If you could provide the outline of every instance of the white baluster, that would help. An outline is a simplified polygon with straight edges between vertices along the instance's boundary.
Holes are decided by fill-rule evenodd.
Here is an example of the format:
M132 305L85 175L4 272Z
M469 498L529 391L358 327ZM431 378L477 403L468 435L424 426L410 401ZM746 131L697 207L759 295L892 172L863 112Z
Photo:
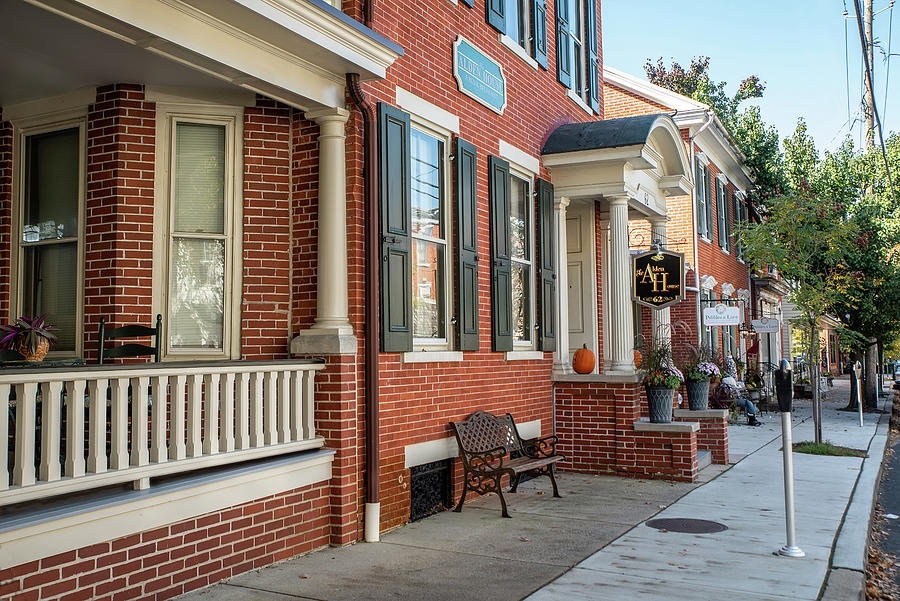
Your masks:
M314 380L316 372L312 370L306 370L303 375L303 382L304 388L302 396L303 419L304 439L311 439L315 436L314 415L314 396L315 384Z
M276 443L278 438L277 429L277 384L278 372L266 372L265 377L264 410L264 432L266 445L272 445Z
M177 375L170 379L171 390L170 394L171 412L171 416L169 432L169 459L176 460L184 459L186 457L185 434L185 389L186 377L183 375Z
M84 447L84 435L85 417L84 404L86 382L82 380L76 380L66 382L66 407L67 413L66 436L66 452L65 475L72 478L83 476L85 472Z
M234 390L235 380L235 374L231 373L226 373L221 388L222 392L221 401L219 450L225 452L234 450L235 444L234 426L235 400Z
M0 491L5 490L9 487L8 456L8 442L9 438L8 425L9 407L10 409L9 400L10 385L6 384L0 384L0 407L4 410L0 414Z
M303 390L303 371L293 371L288 373L290 374L290 412L291 418L290 431L291 441L297 441L301 440L304 434L303 429L303 408L302 404Z
M60 381L44 382L41 387L42 393L41 455L40 460L40 480L46 482L59 480L61 473L59 454L60 450L61 416L60 397L63 385Z
M202 397L202 385L203 381L201 375L189 375L188 380L187 437L187 444L186 451L188 457L197 457L202 454L201 421Z
M17 486L28 486L35 483L34 455L35 451L35 419L37 384L33 383L16 384L16 422L15 453L13 475L13 484Z
M220 375L216 373L204 375L205 391L204 408L205 412L203 446L203 450L204 454L213 454L218 453L219 447L219 431L220 379Z
M167 450L166 443L168 396L167 386L168 378L164 376L154 376L150 379L151 393L151 414L152 412L150 443L150 463L162 463L167 461Z
M112 382L111 415L111 435L110 468L115 470L128 468L129 463L128 450L127 446L128 440L128 392L129 378L117 378Z
M89 381L89 433L87 470L91 473L101 473L107 470L106 442L107 402L108 379L103 379Z
M261 372L254 372L251 377L250 388L250 443L252 447L259 447L263 445L263 394L265 374Z
M236 448L242 450L250 447L250 409L249 396L250 374L246 372L238 373L237 381L236 425L235 431L236 441Z
M149 464L148 435L148 420L149 404L148 397L149 377L140 377L131 379L132 391L131 445L131 466L142 466Z
M278 423L278 440L283 443L290 440L290 414L291 410L290 399L290 385L291 371L283 371L278 374L278 394L277 398L278 408L278 413L277 417Z

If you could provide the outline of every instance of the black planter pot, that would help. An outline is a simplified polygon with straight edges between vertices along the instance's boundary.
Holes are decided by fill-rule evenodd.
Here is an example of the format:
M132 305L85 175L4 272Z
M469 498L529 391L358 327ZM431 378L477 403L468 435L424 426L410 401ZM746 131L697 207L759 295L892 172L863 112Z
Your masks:
M674 393L674 389L666 387L656 387L646 386L646 392L648 400L650 419L650 423L670 423L672 418L672 414Z
M694 381L687 379L685 383L687 391L689 410L704 410L708 409L708 399L710 384L709 380Z

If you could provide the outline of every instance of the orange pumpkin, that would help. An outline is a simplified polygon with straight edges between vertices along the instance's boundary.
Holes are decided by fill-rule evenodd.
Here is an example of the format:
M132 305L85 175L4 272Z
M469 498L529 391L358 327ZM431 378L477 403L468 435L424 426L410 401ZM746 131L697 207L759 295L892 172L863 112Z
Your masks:
M592 351L587 348L586 343L583 348L579 349L574 353L573 360L573 368L576 373L583 374L588 374L593 371L595 362L595 357Z
M636 349L633 352L635 369L636 368L640 368L640 367L642 363L642 355L640 351Z

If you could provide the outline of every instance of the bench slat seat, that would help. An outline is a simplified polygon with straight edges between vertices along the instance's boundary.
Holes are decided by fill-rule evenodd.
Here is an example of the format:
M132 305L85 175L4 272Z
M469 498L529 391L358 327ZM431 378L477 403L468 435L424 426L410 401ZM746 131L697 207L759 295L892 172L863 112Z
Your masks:
M458 444L464 470L464 485L460 500L455 510L460 513L468 490L481 494L495 493L500 497L503 517L510 517L501 486L502 476L509 476L512 484L510 492L516 492L521 477L524 473L531 476L546 475L551 479L554 497L559 497L554 471L554 465L565 458L556 452L557 436L528 439L521 439L512 415L496 416L488 412L478 411L462 422L451 422ZM511 457L510 453L518 453L517 457Z

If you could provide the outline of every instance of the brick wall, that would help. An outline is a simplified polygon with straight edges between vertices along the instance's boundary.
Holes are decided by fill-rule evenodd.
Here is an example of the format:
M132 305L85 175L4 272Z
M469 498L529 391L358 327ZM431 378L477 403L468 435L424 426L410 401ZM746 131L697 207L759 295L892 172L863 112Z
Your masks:
M608 83L604 83L603 90L604 117L610 119L647 114L670 113L672 109Z
M12 127L10 123L2 120L2 112L0 112L0 232L6 232L8 235L0 235L0 256L10 258L12 250L12 207L13 203L12 194L13 171L12 158L12 148L13 138ZM7 318L16 317L10 315L11 307L11 263L8 259L0 262L0 317L5 323Z
M655 432L635 431L634 425L646 411L646 398L641 383L627 383L584 381L580 382L559 382L555 384L557 432L560 438L559 449L566 457L566 461L560 464L561 469L589 473L609 473L623 476L693 481L697 478L697 432Z
M728 464L728 412L723 410L717 415L709 415L704 412L682 410L675 412L675 421L682 422L697 422L701 425L697 435L697 447L701 450L710 450L713 464Z
M300 488L150 530L33 561L0 571L0 597L6 601L78 601L82 600L107 601L122 599L168 599L242 573L325 546L329 540L328 484L324 483Z
M256 106L244 110L244 159L243 280L241 346L242 357L246 359L286 358L290 336L292 223L291 218L292 142L292 109L269 99L258 96Z
M153 231L156 116L154 103L145 100L142 85L120 83L97 88L96 102L89 107L87 129L87 179L85 216L84 315L85 360L96 360L97 331L100 319L105 316L109 325L136 323L150 325L153 321L151 302L152 292Z

